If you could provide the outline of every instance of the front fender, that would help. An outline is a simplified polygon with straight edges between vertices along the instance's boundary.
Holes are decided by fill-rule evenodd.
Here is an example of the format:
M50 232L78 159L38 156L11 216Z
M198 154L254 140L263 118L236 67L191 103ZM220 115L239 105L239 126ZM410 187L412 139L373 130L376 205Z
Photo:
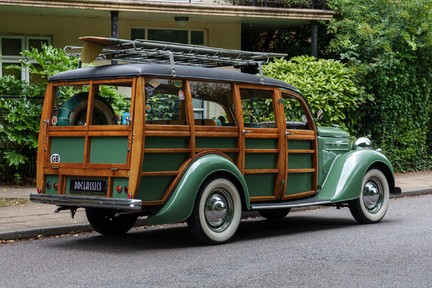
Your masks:
M381 153L374 150L360 149L358 150L354 150L339 156L335 160L330 170L326 179L323 184L319 193L319 198L330 199L333 203L341 202L358 198L361 192L363 177L369 169L374 168L381 170L384 174L389 182L390 190L393 191L395 183L393 167L388 159Z
M239 193L243 192L246 208L250 210L249 194L247 186L242 174L234 164L229 160L221 155L215 154L207 154L198 158L189 165L169 199L164 205L153 214L146 219L146 223L150 225L165 224L185 221L190 216L192 212L199 189L206 178L215 173L221 173L228 174L236 180L242 191L239 188Z

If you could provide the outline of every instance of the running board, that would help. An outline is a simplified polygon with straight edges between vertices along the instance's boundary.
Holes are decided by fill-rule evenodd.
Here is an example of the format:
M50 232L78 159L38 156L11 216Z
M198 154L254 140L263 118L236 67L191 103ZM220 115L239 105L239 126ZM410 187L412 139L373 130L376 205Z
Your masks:
M307 198L309 199L304 199L291 201L277 202L264 203L254 204L251 205L251 210L266 210L273 209L288 208L303 207L312 206L323 205L327 205L332 203L330 200L326 199Z

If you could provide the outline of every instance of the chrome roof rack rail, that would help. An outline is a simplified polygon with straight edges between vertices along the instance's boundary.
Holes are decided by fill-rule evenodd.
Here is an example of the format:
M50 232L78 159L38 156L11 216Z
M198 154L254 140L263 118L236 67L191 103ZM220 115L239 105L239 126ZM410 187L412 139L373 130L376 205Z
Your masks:
M71 46L65 47L65 51L70 55L78 56L83 63L89 63L95 60L114 60L119 63L141 63L170 64L175 75L175 65L184 65L204 67L214 67L233 66L237 67L248 66L257 66L260 75L262 78L262 65L268 63L271 59L285 57L287 54L275 53L255 52L218 48L158 41L152 41L140 39L132 40L127 40L114 38L92 37L81 37L80 40L84 41L83 47Z

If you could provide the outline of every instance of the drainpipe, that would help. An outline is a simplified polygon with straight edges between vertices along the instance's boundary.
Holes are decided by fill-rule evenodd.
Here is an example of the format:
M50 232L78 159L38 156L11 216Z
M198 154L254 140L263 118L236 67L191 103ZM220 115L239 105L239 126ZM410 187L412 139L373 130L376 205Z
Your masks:
M313 57L317 58L318 54L318 30L318 26L316 21L312 21L311 32L311 53ZM311 8L314 9L319 9L319 5L318 0L311 0Z
M111 37L114 38L118 38L118 21L119 11L111 11Z
M318 26L316 21L314 21L312 22L311 33L311 44L312 56L316 58L318 57L318 36Z
M114 38L119 38L118 27L118 21L119 11L111 11L111 37ZM117 60L111 60L111 64L116 64L118 63Z

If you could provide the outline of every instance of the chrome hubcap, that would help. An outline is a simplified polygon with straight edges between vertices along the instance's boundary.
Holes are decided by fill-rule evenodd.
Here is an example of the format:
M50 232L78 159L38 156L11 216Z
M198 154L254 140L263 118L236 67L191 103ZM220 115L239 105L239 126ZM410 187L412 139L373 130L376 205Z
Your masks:
M383 203L384 194L383 193L383 189L380 181L375 178L370 178L366 183L363 190L363 201L364 205L368 212L372 213L376 213L380 210Z
M205 218L210 228L214 231L222 231L229 225L232 218L233 212L233 201L228 193L224 190L216 190L210 194L206 201L204 209Z

